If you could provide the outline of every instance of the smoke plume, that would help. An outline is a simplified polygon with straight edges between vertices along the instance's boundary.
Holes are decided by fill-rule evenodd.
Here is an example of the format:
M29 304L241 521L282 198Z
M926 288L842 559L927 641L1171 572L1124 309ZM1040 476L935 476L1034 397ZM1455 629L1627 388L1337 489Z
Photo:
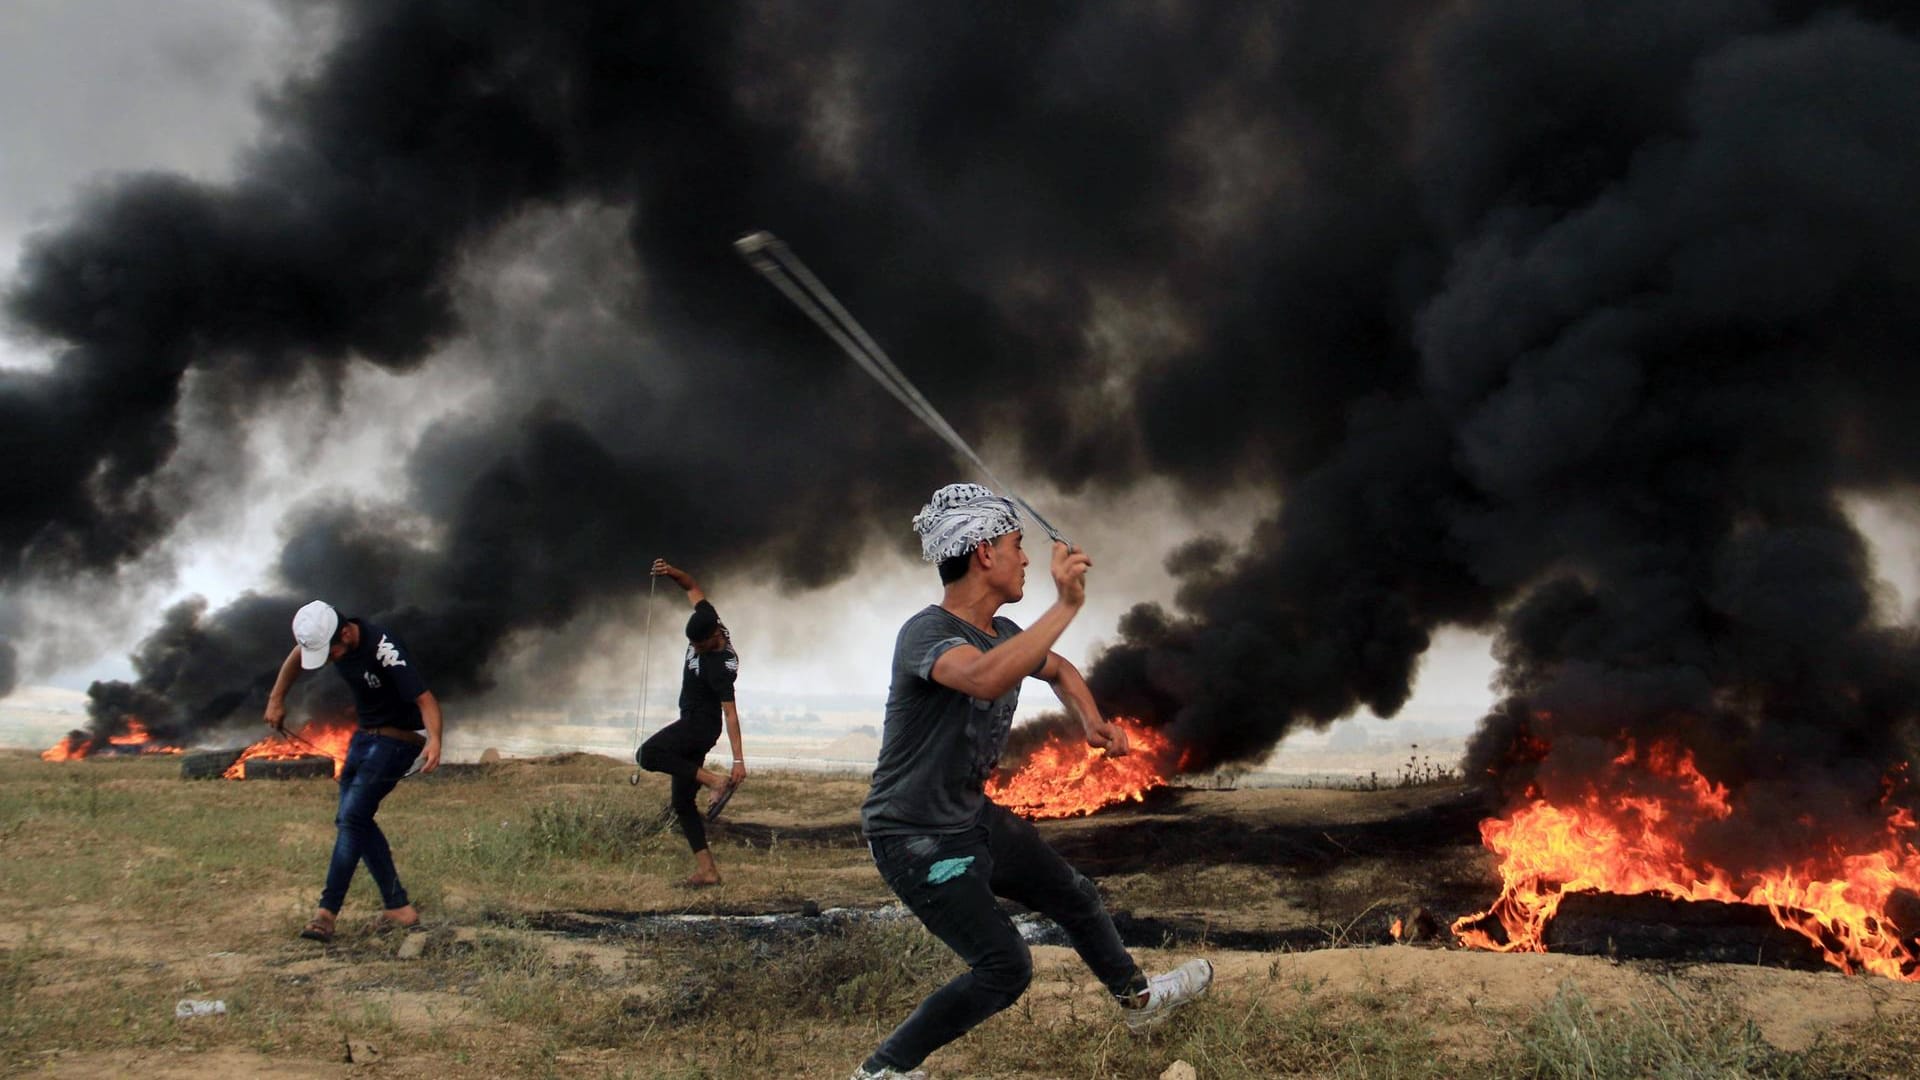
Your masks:
M1784 818L1817 804L1840 816L1878 803L1889 767L1904 759L1919 692L1913 629L1889 623L1862 539L1839 505L1848 491L1901 491L1915 479L1901 360L1920 342L1909 308L1920 279L1920 229L1897 193L1919 179L1919 51L1911 18L1816 10L1817 5L1611 6L1491 4L1439 22L1421 47L1424 95L1391 159L1418 209L1369 283L1331 316L1391 331L1365 353L1379 383L1338 410L1343 430L1288 475L1284 507L1245 551L1196 550L1181 557L1180 613L1138 607L1092 676L1102 699L1167 724L1214 762L1257 757L1293 722L1323 723L1364 705L1386 716L1400 708L1433 629L1446 623L1495 629L1504 699L1474 744L1469 771L1554 797L1593 775L1627 739L1671 738L1698 751L1702 769ZM1340 344L1329 341L1306 367L1340 367ZM1242 369L1203 361L1202 385ZM1807 826L1772 834L1807 851ZM1295 290L1266 293L1278 308Z
M0 697L4 697L12 691L18 680L17 652L12 643L4 639L0 639Z
M342 3L333 48L270 97L265 131L228 184L146 175L103 184L29 246L6 299L14 324L57 356L48 372L0 371L0 445L22 468L0 478L0 584L109 572L161 544L246 463L182 455L184 406L222 409L237 430L314 388L337 409L346 384L369 368L476 393L376 477L347 476L291 514L274 580L226 609L175 608L136 655L137 685L96 687L96 723L147 709L192 732L248 715L286 649L286 614L314 594L401 627L446 695L494 693L502 658L646 588L644 551L686 550L805 589L851 575L879 537L906 550L905 517L954 472L950 459L734 258L732 237L765 226L802 251L958 426L1072 493L1096 497L1154 477L1196 497L1261 484L1280 507L1240 546L1201 536L1170 556L1178 603L1134 608L1088 674L1104 706L1168 728L1201 766L1256 760L1296 727L1402 708L1435 630L1460 625L1496 633L1506 696L1476 746L1473 767L1538 780L1539 762L1511 765L1524 726L1573 759L1581 743L1656 732L1694 739L1724 776L1765 785L1793 767L1854 802L1871 797L1915 710L1913 634L1889 621L1842 495L1907 489L1920 455L1905 409L1920 287L1920 28L1893 4L1366 0L1346 5L1023 4L1000 11L862 3L827 21L792 3Z

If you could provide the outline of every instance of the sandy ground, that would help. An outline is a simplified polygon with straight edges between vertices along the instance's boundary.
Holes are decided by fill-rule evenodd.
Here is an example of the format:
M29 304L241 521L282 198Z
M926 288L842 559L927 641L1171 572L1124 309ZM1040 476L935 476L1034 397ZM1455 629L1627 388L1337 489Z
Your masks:
M1150 969L1200 952L1214 960L1220 988L1260 989L1282 1007L1302 994L1400 993L1446 1038L1466 1048L1486 1039L1486 1016L1536 1010L1565 986L1576 987L1597 1010L1634 1008L1637 1003L1666 998L1731 1001L1776 1049L1799 1050L1827 1032L1879 1018L1920 1021L1920 986L1842 974L1732 965L1619 962L1600 957L1498 954L1376 943L1393 913L1419 903L1444 916L1491 897L1489 864L1474 840L1475 796L1457 787L1366 792L1280 789L1172 792L1115 813L1045 825L1046 834L1072 861L1098 876L1115 912L1181 926L1196 938L1169 949L1139 949ZM341 1047L332 1056L295 1059L227 1046L190 1050L43 1053L27 1071L48 1077L305 1077L442 1075L407 1052L409 1032L493 1023L470 998L442 990L361 989L351 959L289 941L249 951L212 951L193 943L218 938L219 926L183 936L175 919L149 921L75 897L57 912L27 911L0 898L0 946L14 947L56 932L61 950L166 973L184 985L220 986L264 970L305 985L376 994L391 1017L391 1043ZM825 815L757 805L744 796L729 836L750 838L777 831L799 841L857 846L853 808ZM1036 1016L1103 1008L1102 996L1069 949L1036 947ZM628 945L560 933L488 925L486 934L519 934L528 944L617 978L627 969ZM1285 948L1220 948L1205 937L1224 930L1297 934ZM374 940L363 933L358 948L398 956L423 934ZM831 903L836 874L872 871L823 871L813 894ZM605 1068L611 1052L581 1050L569 1061ZM456 936L478 933L475 926L441 924L432 933ZM276 910L297 909L302 897L289 893ZM1315 936L1340 948L1301 947Z
M1908 1024L1920 1019L1920 986L1840 974L1722 965L1655 965L1543 954L1507 955L1407 946L1380 946L1286 953L1202 949L1216 966L1217 992L1260 987L1284 1001L1306 992L1334 996L1398 991L1446 1041L1465 1048L1487 1039L1486 1017L1530 1011L1568 985L1579 990L1597 1011L1620 1010L1673 994L1683 1000L1730 999L1776 1049L1802 1050L1823 1033L1880 1016ZM435 1071L407 1054L407 1031L428 1023L485 1028L491 1021L473 1004L450 993L382 990L379 994L397 1032L386 1046L372 1041L341 1046L332 1059L304 1060L229 1048L66 1054L44 1057L32 1074L64 1078L107 1077L171 1078L240 1077L427 1076ZM212 983L246 969L269 965L279 974L344 987L353 974L341 961L317 954L303 960L233 953L183 955L164 938L148 938L95 920L102 912L81 912L93 932L75 935L74 944L86 949L111 949L133 964L164 965ZM1034 950L1037 973L1031 994L1041 1023L1066 1014L1069 1000L1080 1016L1097 1015L1107 1004L1070 949L1042 945ZM563 959L584 960L612 973L623 969L625 949L531 930L525 937ZM1178 962L1184 952L1148 950L1141 955L1148 968ZM607 1055L582 1050L580 1063Z

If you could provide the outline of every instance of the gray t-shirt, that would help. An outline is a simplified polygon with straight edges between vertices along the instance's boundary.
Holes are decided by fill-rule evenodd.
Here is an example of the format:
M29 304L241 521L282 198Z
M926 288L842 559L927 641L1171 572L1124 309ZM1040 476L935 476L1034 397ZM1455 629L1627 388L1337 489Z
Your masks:
M932 681L931 672L937 660L950 649L966 643L986 652L1022 631L1012 620L996 616L992 636L934 604L910 617L897 637L880 751L869 794L862 808L862 826L866 836L958 833L972 827L985 805L984 785L996 767L1007 738L1019 696L1019 683L995 700L980 700Z

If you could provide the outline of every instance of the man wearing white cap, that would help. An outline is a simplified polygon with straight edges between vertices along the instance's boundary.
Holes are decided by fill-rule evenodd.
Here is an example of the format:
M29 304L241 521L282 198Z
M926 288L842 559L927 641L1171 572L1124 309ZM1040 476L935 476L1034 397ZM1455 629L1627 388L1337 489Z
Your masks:
M1025 631L997 610L1023 597L1027 562L1016 505L977 484L942 487L913 521L926 560L938 564L944 597L909 618L897 637L881 747L861 822L877 867L889 886L930 931L968 963L969 969L930 995L853 1074L855 1080L925 1077L918 1067L927 1056L1018 1000L1032 978L1029 948L995 898L1002 895L1053 919L1115 999L1130 1030L1146 1031L1207 990L1213 976L1209 962L1199 958L1149 980L1129 956L1094 886L1047 845L1032 825L985 798L984 784L998 765L1025 677L1046 680L1093 745L1121 755L1127 752L1126 732L1103 719L1080 672L1050 648L1084 604L1089 556L1062 543L1053 544L1051 570L1058 593L1057 601Z
M291 625L297 644L284 661L265 707L265 723L284 731L286 693L303 670L315 670L331 662L353 694L359 721L338 780L340 795L335 846L316 912L300 936L325 943L333 938L337 917L358 863L364 862L383 896L382 925L402 928L417 925L420 918L398 877L389 844L373 818L380 804L419 759L422 773L434 770L440 762L442 721L439 707L404 643L390 631L357 618L342 619L333 607L316 599L298 610Z

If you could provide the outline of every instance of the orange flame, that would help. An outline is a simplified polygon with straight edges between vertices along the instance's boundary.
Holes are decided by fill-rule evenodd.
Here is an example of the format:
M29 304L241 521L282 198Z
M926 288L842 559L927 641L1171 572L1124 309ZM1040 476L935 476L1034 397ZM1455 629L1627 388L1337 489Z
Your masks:
M1029 819L1048 819L1090 814L1106 806L1126 800L1142 801L1148 791L1167 784L1167 773L1176 772L1183 756L1161 733L1129 719L1116 717L1110 721L1127 732L1130 752L1119 758L1088 746L1084 741L1065 734L1052 735L1011 777L990 779L985 788L988 798Z
M118 747L138 747L141 753L179 754L183 752L182 748L158 743L153 739L146 725L136 718L128 717L125 722L127 731L122 734L109 736L108 740L109 744Z
M245 762L257 759L293 759L316 756L332 757L334 764L334 777L338 777L343 769L350 741L357 725L351 717L312 720L298 733L272 734L247 747L222 775L224 779L240 780L245 778Z
M92 747L92 740L79 732L72 732L58 743L41 753L42 760L53 762L60 762L87 757Z
M108 736L106 745L115 748L112 752L118 754L178 754L183 752L183 748L156 742L145 724L136 717L128 717L125 721L126 732ZM106 750L96 746L94 740L84 733L76 731L71 733L54 746L40 753L42 760L54 762L82 759Z
M1630 740L1613 762L1617 768L1572 805L1557 805L1529 790L1529 803L1507 816L1481 822L1483 844L1501 857L1502 893L1489 910L1457 920L1451 928L1462 945L1483 950L1545 952L1545 930L1568 893L1656 894L1679 900L1728 902L1766 907L1780 925L1806 936L1833 966L1849 973L1863 970L1906 981L1920 980L1920 961L1911 932L1903 933L1886 914L1896 889L1920 891L1920 854L1911 841L1917 823L1904 808L1889 809L1882 836L1872 850L1845 850L1839 841L1792 865L1736 874L1688 854L1688 843L1698 825L1727 819L1737 812L1727 788L1701 775L1690 751L1662 741L1641 753ZM1495 922L1504 933L1504 942L1489 932Z

